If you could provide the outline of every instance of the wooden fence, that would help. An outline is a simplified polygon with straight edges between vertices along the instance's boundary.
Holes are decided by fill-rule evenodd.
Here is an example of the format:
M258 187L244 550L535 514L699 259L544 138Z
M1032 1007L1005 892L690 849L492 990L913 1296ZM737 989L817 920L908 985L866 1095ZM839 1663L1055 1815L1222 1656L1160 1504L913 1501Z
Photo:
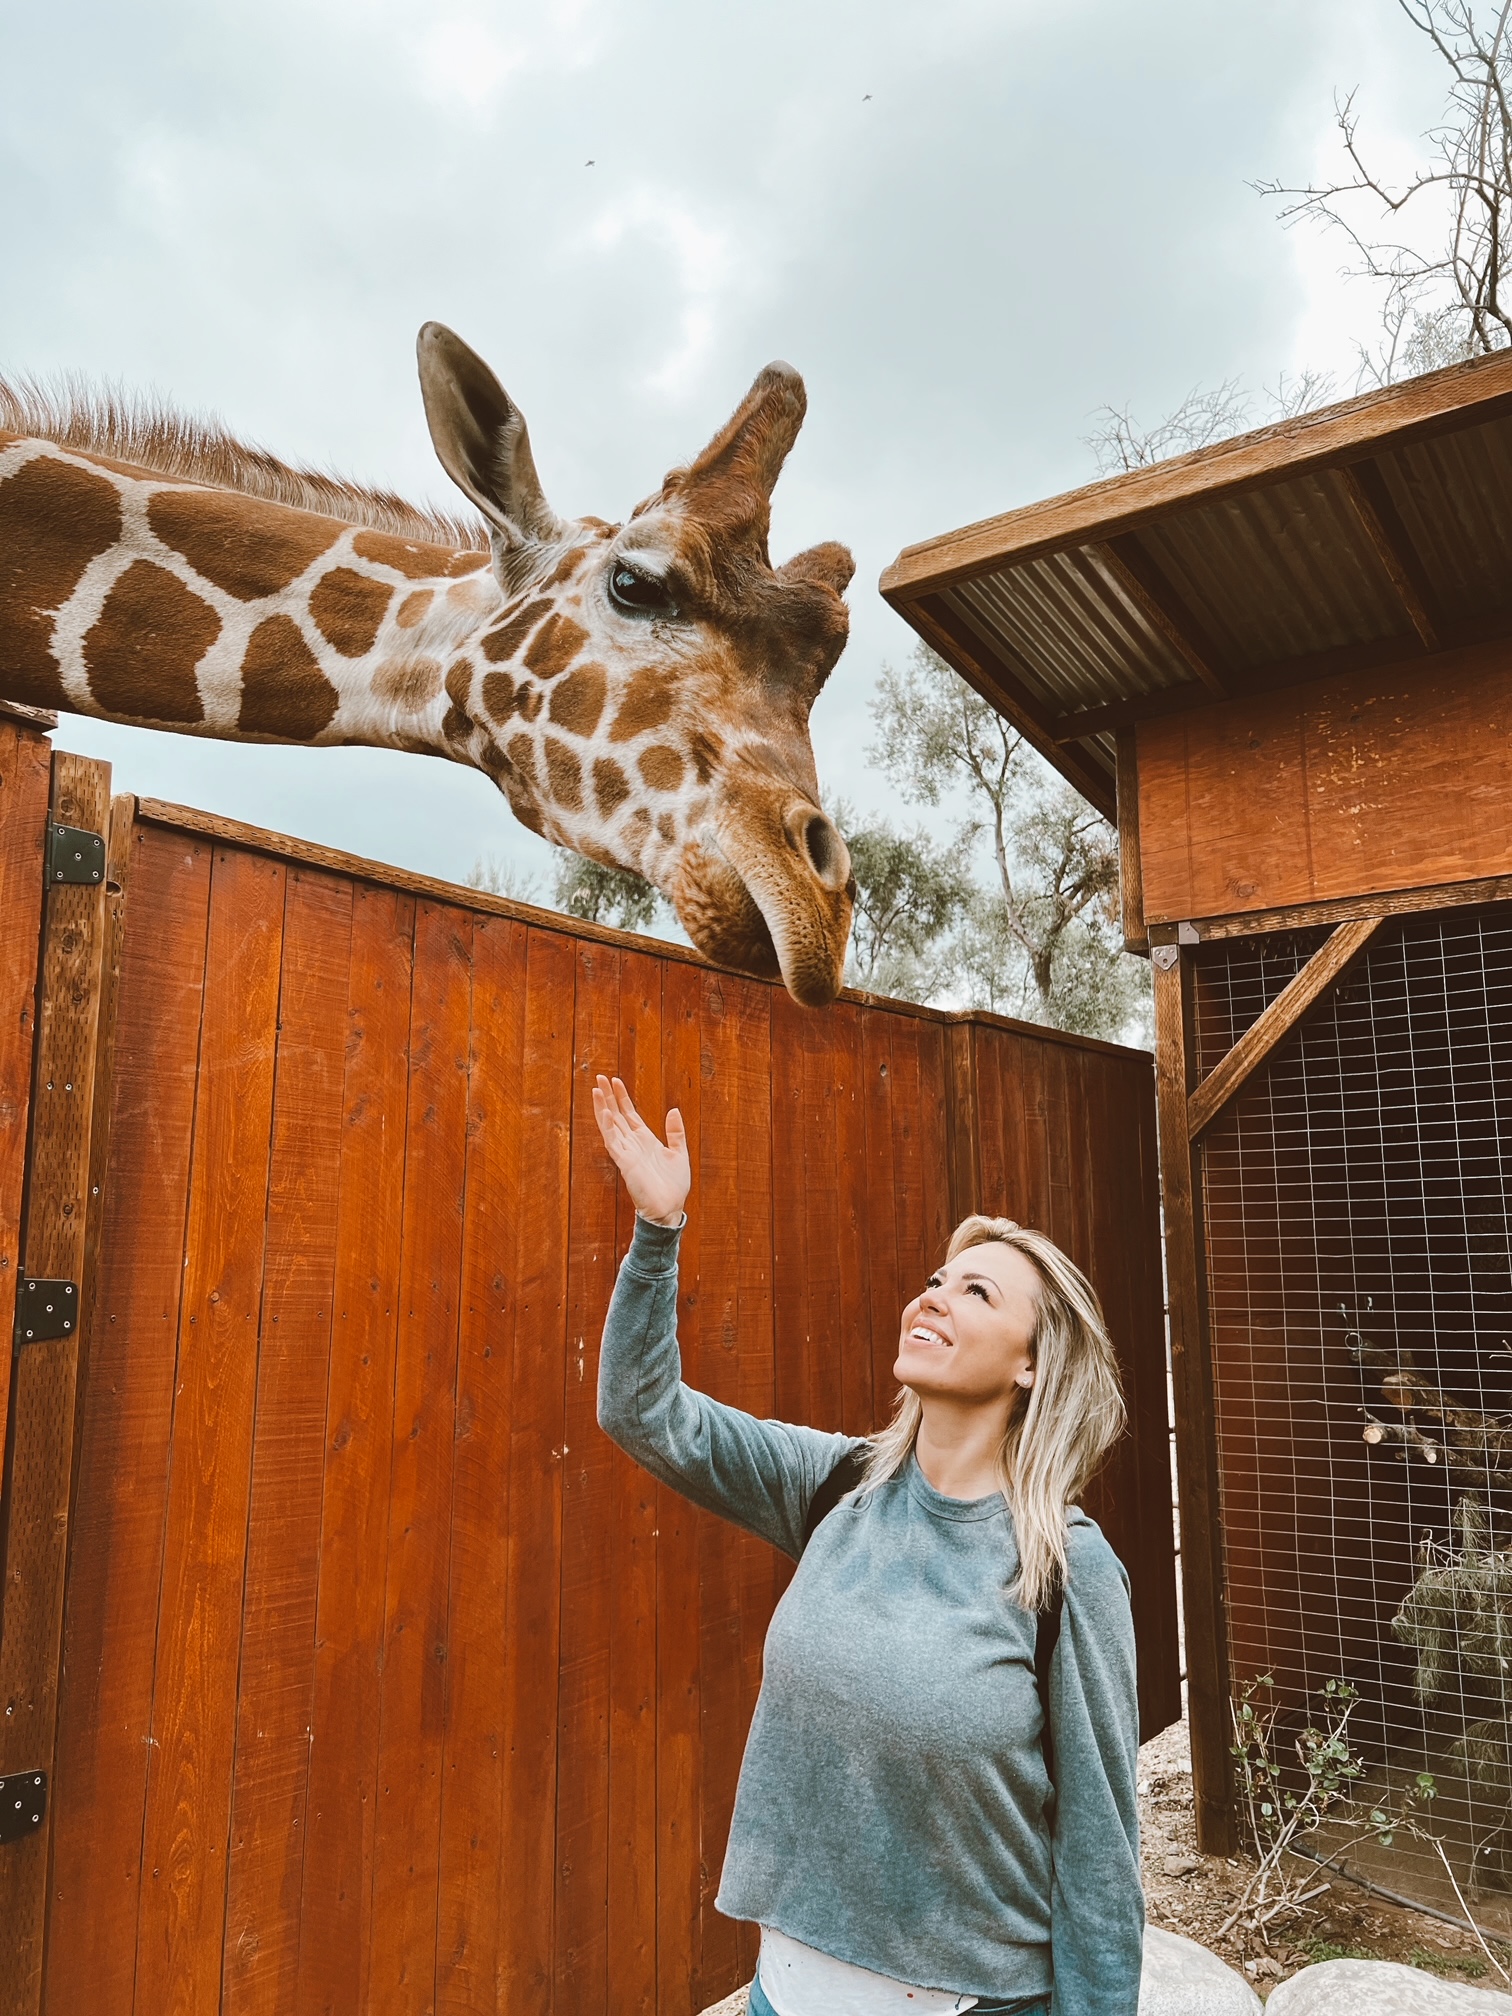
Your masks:
M610 1447L593 1420L598 1333L630 1219L588 1109L593 1072L618 1069L652 1115L675 1101L687 1119L696 1173L680 1288L689 1379L754 1411L864 1431L888 1412L898 1312L938 1256L954 1217L979 1204L1044 1227L1089 1268L1109 1308L1135 1422L1091 1501L1134 1576L1147 1730L1179 1714L1151 1062L1142 1052L849 996L821 1014L682 953L172 807L115 799L105 887L41 889L51 752L40 732L0 721L0 1366L9 1351L17 1271L79 1279L85 1314L75 1337L18 1344L10 1370L0 1661L0 1773L49 1772L45 1825L0 1849L0 2011L58 2016L427 2011L691 2016L750 1975L754 1938L711 1908L767 1620L789 1571L775 1553L657 1488ZM106 767L58 755L50 768L55 817L105 825Z

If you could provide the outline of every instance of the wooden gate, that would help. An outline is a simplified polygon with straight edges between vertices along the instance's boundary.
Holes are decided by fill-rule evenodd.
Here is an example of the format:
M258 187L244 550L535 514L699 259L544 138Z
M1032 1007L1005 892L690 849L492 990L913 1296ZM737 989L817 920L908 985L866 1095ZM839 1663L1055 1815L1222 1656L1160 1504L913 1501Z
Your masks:
M10 1369L0 1634L0 1774L47 1773L44 1824L0 1848L0 2011L34 2016L430 2011L691 2016L750 1975L754 1940L711 1908L767 1621L788 1569L771 1551L650 1484L595 1427L596 1340L630 1217L590 1119L592 1073L618 1069L650 1112L682 1106L696 1168L680 1295L688 1377L749 1409L864 1431L888 1412L898 1313L961 1213L980 1204L1041 1225L1091 1268L1122 1354L1135 1423L1091 1501L1134 1575L1147 1730L1179 1714L1150 1059L1113 1046L849 997L819 1015L688 955L191 812L109 795L108 772L0 720L0 1364L10 1352L17 1271L81 1284L83 1322L53 1343L19 1336ZM109 830L106 882L41 889L49 791L62 823Z

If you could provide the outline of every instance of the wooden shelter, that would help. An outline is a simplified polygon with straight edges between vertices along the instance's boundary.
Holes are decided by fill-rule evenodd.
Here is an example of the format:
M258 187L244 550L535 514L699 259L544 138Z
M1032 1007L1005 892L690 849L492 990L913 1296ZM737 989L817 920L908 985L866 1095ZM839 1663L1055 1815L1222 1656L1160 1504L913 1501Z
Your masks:
M1125 942L1153 958L1167 1275L1177 1412L1187 1656L1200 1840L1213 1852L1233 1845L1230 1694L1267 1672L1294 1709L1332 1676L1361 1687L1360 1731L1384 1774L1417 1755L1444 1774L1455 1720L1413 1696L1414 1659L1393 1621L1429 1550L1452 1547L1456 1505L1468 1490L1504 1510L1509 1479L1489 1442L1512 1417L1512 1261L1505 1171L1512 1165L1512 354L1501 352L910 546L883 576L883 593L913 626L1120 828ZM1477 1855L1508 1818L1507 1799L1463 1786L1465 1837Z

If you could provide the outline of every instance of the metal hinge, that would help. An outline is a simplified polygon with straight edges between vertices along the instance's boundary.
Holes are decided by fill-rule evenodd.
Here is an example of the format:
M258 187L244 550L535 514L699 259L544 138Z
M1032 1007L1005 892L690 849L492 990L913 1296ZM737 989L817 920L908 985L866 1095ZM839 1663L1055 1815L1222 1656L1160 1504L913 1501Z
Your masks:
M47 867L47 885L99 885L105 879L105 840L101 833L50 823L48 831Z
M42 1771L25 1771L0 1778L0 1846L19 1840L41 1828L46 1813L48 1774Z
M21 1342L51 1341L71 1336L76 1329L79 1304L78 1286L70 1280L43 1279L23 1276L17 1299L16 1332Z

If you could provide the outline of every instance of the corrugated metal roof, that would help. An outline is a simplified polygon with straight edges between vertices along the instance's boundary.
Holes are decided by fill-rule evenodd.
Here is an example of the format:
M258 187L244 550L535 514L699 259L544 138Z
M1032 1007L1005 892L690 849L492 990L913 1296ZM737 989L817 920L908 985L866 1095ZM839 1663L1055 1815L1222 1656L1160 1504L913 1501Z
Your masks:
M1110 803L1114 727L1143 714L1321 674L1333 653L1355 662L1393 663L1512 625L1512 353L1503 352L988 522L908 549L882 579L886 597L1033 737L1089 795Z

